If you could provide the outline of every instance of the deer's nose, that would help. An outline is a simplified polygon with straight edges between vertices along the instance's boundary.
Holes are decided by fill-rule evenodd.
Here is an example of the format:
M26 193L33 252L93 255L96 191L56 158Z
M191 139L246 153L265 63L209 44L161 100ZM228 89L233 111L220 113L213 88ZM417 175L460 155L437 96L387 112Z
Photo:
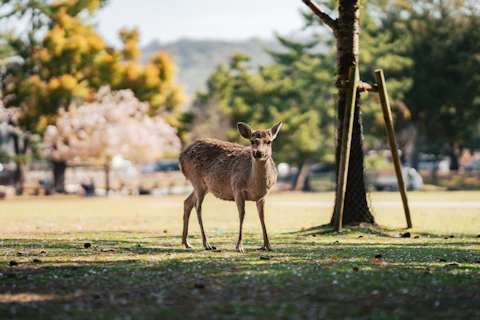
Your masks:
M260 151L256 150L258 149L253 149L252 152L253 157L256 158L262 158L264 154Z

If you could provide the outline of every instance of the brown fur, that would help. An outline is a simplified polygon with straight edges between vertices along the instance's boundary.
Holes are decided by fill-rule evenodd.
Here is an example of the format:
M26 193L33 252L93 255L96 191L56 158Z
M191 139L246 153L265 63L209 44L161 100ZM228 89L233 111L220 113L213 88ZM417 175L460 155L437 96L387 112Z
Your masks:
M245 215L244 204L246 200L257 202L257 207L262 225L264 240L262 249L271 250L264 222L264 205L266 196L277 180L277 172L271 156L271 143L276 136L281 125L281 121L270 129L253 131L247 124L238 123L239 130L242 135L251 141L251 148L232 143L213 139L205 139L197 140L180 154L179 160L182 172L188 180L193 184L194 190L184 202L184 227L182 242L187 248L191 247L187 239L188 233L188 223L191 210L195 206L202 234L202 238L205 249L212 249L207 240L204 232L201 214L201 205L206 194L210 192L217 198L236 202L240 219L240 230L237 250L243 252L242 237L243 220ZM258 158L253 156L254 152Z

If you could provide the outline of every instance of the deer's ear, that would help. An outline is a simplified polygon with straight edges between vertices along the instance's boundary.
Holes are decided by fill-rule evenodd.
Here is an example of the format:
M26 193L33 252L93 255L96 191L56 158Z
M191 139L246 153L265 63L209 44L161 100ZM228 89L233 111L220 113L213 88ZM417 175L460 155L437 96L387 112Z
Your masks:
M249 139L252 137L252 131L251 127L246 124L247 123L239 122L237 125L238 129L240 133L244 138Z
M282 126L282 122L280 121L271 128L269 129L272 134L272 139L275 139L278 133L281 126Z

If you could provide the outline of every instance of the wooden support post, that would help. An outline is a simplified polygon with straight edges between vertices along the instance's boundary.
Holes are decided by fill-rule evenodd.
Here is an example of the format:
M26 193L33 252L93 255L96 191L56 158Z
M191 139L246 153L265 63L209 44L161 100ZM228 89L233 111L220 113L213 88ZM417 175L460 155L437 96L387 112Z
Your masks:
M358 73L355 66L351 66L349 72L349 79L347 93L347 98L343 123L340 159L337 186L334 218L334 230L338 232L341 231L342 227L344 204L348 173L353 125L357 89Z
M377 83L379 95L383 113L386 129L388 139L397 178L399 190L400 191L405 213L408 228L412 228L412 225L405 184L403 178L401 165L397 147L397 143L394 130L392 115L387 92L384 75L382 69L377 69L379 70L375 70L375 78Z

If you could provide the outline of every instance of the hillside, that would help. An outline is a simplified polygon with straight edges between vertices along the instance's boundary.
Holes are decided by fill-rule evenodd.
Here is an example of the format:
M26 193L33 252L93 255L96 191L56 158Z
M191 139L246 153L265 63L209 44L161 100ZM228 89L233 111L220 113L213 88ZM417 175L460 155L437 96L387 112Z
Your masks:
M178 80L184 87L185 92L190 100L196 91L203 88L206 81L210 73L214 70L218 63L224 62L228 62L230 56L239 52L244 53L252 57L252 65L267 64L272 62L271 57L265 52L265 48L272 50L280 50L280 44L275 40L268 40L252 39L244 41L203 40L196 40L183 39L169 43L162 43L156 40L142 49L142 61L146 61L159 50L165 50L173 55L175 64L178 68Z

